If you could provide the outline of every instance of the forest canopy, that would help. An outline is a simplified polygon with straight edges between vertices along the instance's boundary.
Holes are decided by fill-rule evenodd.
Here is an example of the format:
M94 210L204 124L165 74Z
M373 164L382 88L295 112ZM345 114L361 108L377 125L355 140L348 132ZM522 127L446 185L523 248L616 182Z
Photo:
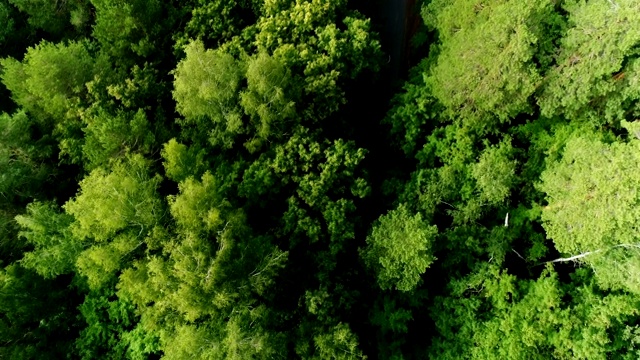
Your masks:
M637 0L421 0L417 1L279 0L83 0L56 2L41 0L0 0L0 249L0 359L636 359L640 358L640 4Z

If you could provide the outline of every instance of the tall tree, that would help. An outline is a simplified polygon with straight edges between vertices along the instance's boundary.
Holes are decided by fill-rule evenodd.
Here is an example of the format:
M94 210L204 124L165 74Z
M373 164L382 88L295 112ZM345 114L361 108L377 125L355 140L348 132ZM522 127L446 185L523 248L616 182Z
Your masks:
M28 49L22 62L12 58L7 58L0 61L3 68L1 78L3 83L11 92L14 101L38 120L45 123L50 121L59 122L69 118L77 118L78 107L82 102L86 93L85 84L93 77L93 66L94 62L86 47L87 43L79 42L74 42L55 44L44 41L39 44Z
M636 189L640 180L636 176L637 155L640 143L634 136L627 142L605 143L595 135L589 137L585 134L571 138L567 143L561 159L551 164L543 174L540 189L546 193L548 205L543 208L542 217L548 237L553 240L555 246L567 259L562 261L574 261L591 265L595 272L595 276L604 287L627 290L638 294L640 290L636 275L640 235L634 226L639 209ZM632 131L639 129L636 123L626 124Z

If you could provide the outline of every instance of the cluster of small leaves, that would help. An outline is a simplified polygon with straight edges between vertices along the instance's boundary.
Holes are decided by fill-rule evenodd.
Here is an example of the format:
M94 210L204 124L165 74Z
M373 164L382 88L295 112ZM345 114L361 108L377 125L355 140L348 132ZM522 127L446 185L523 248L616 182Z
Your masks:
M420 214L411 215L403 203L397 208L382 216L374 226L371 234L367 239L367 246L362 252L363 259L376 273L379 286L382 290L393 289L404 291L409 291L415 288L424 272L435 259L431 253L431 245L437 234L437 227L424 224Z
M609 122L616 124L630 116L638 116L637 102L640 96L637 90L638 74L638 44L640 44L640 28L637 21L640 8L638 2L626 0L613 2L602 0L585 3L576 3L568 6L570 28L561 42L557 63L548 73L545 86L539 100L540 108L543 115L550 116L560 113L572 120L587 120L597 124Z
M480 2L462 0L453 2L435 1L423 8L426 23L437 30L442 42L442 47L429 79L434 96L455 116L459 116L462 121L483 131L492 131L486 126L498 120L504 122L523 112L531 112L530 99L542 81L535 58L541 38L555 35L544 32L546 23L556 21L557 16L553 3L546 1L530 1L525 4L517 1L494 1ZM469 44L482 44L482 46L469 46Z

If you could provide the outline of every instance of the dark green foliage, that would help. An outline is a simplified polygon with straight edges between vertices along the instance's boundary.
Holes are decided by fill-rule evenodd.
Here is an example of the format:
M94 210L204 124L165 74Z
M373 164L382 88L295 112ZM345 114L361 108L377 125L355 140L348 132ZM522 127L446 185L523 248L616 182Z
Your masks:
M254 0L226 1L221 0L195 0L191 12L191 18L185 27L185 32L184 37L178 37L177 42L178 47L191 39L197 39L217 45L229 40L242 31L244 26L250 25L261 12L262 2Z
M0 272L0 357L15 359L29 359L33 358L48 359L57 359L64 358L71 353L76 329L75 319L76 301L74 294L63 283L55 283L45 280L33 272L25 269L16 263L5 267Z
M0 192L5 202L9 204L33 197L37 192L39 187L51 174L52 170L42 161L51 156L53 151L51 142L44 138L39 139L31 134L37 127L32 124L30 118L23 112L12 115L4 114L0 115Z
M5 43L6 39L13 33L14 29L14 21L12 17L12 10L9 4L5 2L0 2L0 23L4 24L0 32L0 44Z
M27 206L27 214L17 216L16 221L20 226L22 230L19 235L26 239L27 243L33 247L33 251L25 252L20 262L23 267L33 270L45 278L54 278L60 275L70 273L75 270L75 262L78 255L82 250L82 244L72 236L70 226L73 221L73 217L61 212L52 204L34 202Z
M40 137L36 134L38 128L23 111L12 115L0 114L0 255L7 260L16 260L23 245L22 239L17 237L16 224L12 221L13 217L24 211L24 206L34 198L42 194L42 187L53 179L57 172L49 161L53 151L53 142L46 137Z
M41 29L55 35L62 35L72 26L78 28L85 26L90 19L90 11L88 1L81 0L65 1L61 2L42 0L9 0L11 4L18 8L22 12L28 14L28 20L29 24L36 28Z
M163 6L161 2L156 0L90 0L95 10L95 22L92 35L100 45L103 51L116 58L125 59L130 56L137 55L143 57L150 55L154 48L153 40L155 35L161 31L162 22L157 22L161 17Z
M86 359L102 358L107 359L144 359L158 350L158 338L145 332L140 326L136 326L139 318L135 313L135 307L132 303L122 299L114 299L113 294L103 291L89 294L78 308L87 324L80 334L76 341L75 346L81 358Z
M239 189L241 195L250 199L271 193L293 186L293 191L288 192L286 200L288 207L282 218L283 224L282 235L288 234L292 243L299 241L298 236L302 236L312 243L326 236L331 243L330 248L333 253L339 252L343 246L343 242L354 237L354 224L349 220L349 214L355 210L354 200L368 195L369 187L364 177L358 177L358 166L364 157L365 150L356 148L353 143L338 140L333 142L317 142L307 130L300 129L284 144L275 146L272 152L265 153L247 169Z

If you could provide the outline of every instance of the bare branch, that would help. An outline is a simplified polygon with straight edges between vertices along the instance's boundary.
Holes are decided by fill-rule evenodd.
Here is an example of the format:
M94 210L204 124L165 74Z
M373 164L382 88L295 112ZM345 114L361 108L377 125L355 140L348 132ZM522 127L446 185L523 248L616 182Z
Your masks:
M587 252L581 254L566 258L560 258L542 263L542 264L553 263L564 262L575 261L579 259L597 253L604 251L602 249L598 249L598 250Z

